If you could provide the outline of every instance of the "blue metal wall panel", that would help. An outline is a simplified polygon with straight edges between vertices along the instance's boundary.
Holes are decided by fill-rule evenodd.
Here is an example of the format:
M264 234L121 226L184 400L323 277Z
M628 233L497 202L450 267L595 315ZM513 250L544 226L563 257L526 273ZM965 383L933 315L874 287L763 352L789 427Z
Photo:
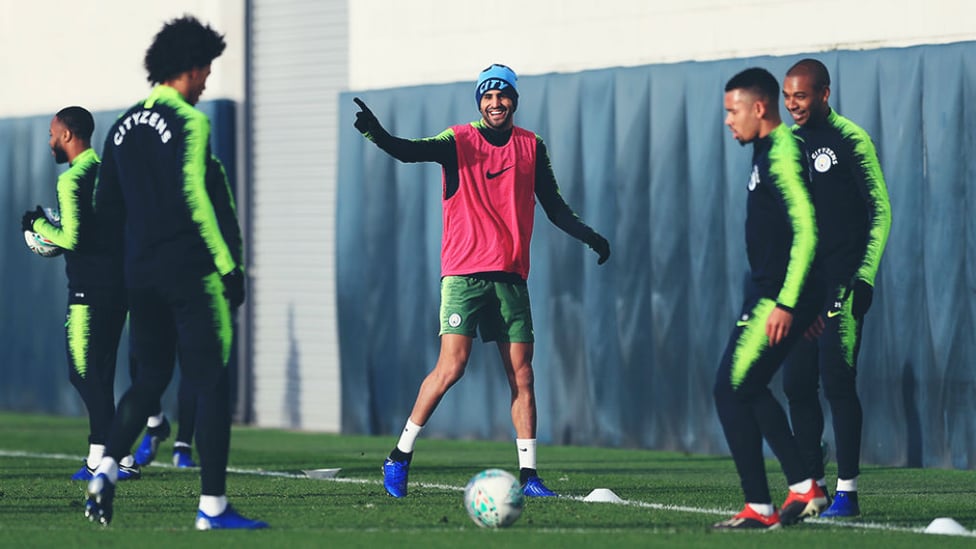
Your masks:
M599 444L720 453L727 451L712 403L712 378L739 306L746 269L743 224L751 148L740 148L723 125L723 87L727 79L743 68L762 65L779 77L804 54L613 69L522 77L517 123L544 136L563 195L584 220L612 240L613 256L607 265L597 268L593 253L549 224L539 210L532 248L532 270L529 280L537 338L535 360L540 440L546 443ZM893 228L877 282L874 306L867 317L859 369L859 386L865 410L864 460L879 464L976 467L976 339L974 335L976 272L976 194L971 189L976 169L973 132L976 110L966 107L976 88L976 42L945 45L816 54L832 70L832 106L873 135L887 180L893 208ZM471 82L341 94L338 242L339 317L343 381L343 428L346 432L396 434L403 425L421 380L437 359L440 167L398 164L355 132L353 95L362 97L393 134L405 137L433 136L450 125L478 118ZM508 390L494 347L477 343L466 377L447 394L424 436L511 438Z

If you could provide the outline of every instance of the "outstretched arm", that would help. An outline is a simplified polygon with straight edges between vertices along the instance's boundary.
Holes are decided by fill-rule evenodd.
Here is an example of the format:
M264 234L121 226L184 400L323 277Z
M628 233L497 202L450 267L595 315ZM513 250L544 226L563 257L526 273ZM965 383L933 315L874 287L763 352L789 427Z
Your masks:
M585 243L598 254L598 265L606 262L610 255L610 246L608 241L601 235L580 220L576 213L571 209L562 197L559 191L546 147L542 139L537 136L536 172L535 191L537 197L548 218L555 226L577 239Z
M355 128L367 138L388 154L400 161L409 163L422 162L436 162L444 165L456 161L456 150L453 130L448 129L433 137L418 139L406 139L394 136L385 130L372 112L360 98L353 98L361 110L356 115Z

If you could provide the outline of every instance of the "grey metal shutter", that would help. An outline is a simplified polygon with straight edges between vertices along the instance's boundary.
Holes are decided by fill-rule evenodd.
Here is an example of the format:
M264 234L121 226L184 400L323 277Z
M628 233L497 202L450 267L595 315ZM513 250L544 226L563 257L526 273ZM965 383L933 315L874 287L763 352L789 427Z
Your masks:
M250 240L248 273L251 281L250 308L247 345L250 364L250 420L259 426L297 428L337 432L340 427L340 377L336 320L334 259L337 95L346 85L348 69L348 21L346 0L250 0L247 4L248 29L247 106L245 118L245 152L250 184L246 215Z

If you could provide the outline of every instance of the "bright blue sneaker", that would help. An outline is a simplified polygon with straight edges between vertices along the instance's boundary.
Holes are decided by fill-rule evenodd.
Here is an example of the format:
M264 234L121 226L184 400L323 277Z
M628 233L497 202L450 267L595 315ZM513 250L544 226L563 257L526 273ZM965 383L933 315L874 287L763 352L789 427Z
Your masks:
M409 468L409 462L402 462L387 458L383 464L384 487L389 495L396 498L401 498L407 496L407 487Z
M97 522L103 525L108 525L112 519L113 511L113 502L115 491L115 486L104 473L98 473L89 483L87 489L87 497L85 507L85 515L88 520L92 522Z
M89 468L87 465L87 460L83 465L77 472L72 475L71 480L81 480L90 481L94 476L94 470Z
M224 511L219 515L212 517L208 515L201 510L198 510L195 524L196 530L237 529L261 529L269 527L268 523L261 521L249 519L237 513L229 503Z
M176 447L173 452L173 464L178 468L191 468L198 466L192 458L192 453L189 447Z
M151 428L147 428L143 439L134 455L135 463L140 466L147 465L153 461L157 453L160 443L169 437L171 429L168 419L164 417L162 422L159 426Z
M529 478L523 486L522 489L524 495L530 497L553 497L558 495L546 487L541 479L537 475Z
M120 463L118 466L118 481L129 480L137 480L141 478L141 468L136 464L129 466Z
M837 517L852 517L860 515L860 511L858 501L858 496L856 491L836 491L833 502L828 508L819 515L826 518Z

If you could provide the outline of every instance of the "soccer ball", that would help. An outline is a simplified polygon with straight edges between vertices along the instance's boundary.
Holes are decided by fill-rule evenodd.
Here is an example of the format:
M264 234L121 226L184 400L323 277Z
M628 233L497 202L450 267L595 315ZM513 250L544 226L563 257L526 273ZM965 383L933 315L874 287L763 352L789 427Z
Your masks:
M489 469L476 474L468 483L464 492L464 506L471 519L480 527L497 528L510 526L519 518L523 510L524 498L520 483L512 474L500 469Z
M38 255L45 257L55 257L63 253L64 250L48 239L32 231L24 231L25 241L29 249ZM55 225L60 226L60 217L58 212L49 208L44 209L48 221Z

